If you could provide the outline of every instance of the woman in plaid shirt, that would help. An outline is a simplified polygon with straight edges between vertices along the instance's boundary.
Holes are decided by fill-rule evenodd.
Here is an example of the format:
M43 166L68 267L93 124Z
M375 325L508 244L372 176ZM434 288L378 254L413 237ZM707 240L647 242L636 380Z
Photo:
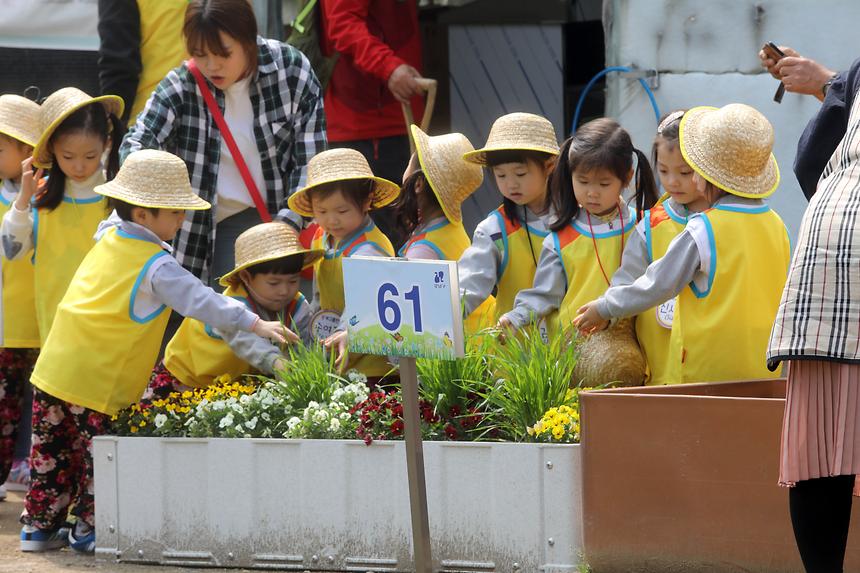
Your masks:
M305 184L307 160L327 146L321 87L306 57L296 49L276 41L258 37L255 17L247 0L193 0L188 4L183 31L187 48L213 94L271 217L286 207L287 197ZM234 238L262 220L192 74L186 62L168 73L156 88L121 145L121 159L141 148L162 149L178 155L187 163L192 185L200 197L213 204L211 211L190 212L174 242L174 255L185 268L214 286L221 275L232 269Z

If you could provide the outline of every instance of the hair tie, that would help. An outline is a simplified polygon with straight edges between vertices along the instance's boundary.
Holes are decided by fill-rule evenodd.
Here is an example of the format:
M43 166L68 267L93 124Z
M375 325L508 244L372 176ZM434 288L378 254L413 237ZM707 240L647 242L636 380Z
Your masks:
M659 125L657 129L657 136L662 135L663 131L676 121L681 119L686 111L680 110L671 113L662 120Z

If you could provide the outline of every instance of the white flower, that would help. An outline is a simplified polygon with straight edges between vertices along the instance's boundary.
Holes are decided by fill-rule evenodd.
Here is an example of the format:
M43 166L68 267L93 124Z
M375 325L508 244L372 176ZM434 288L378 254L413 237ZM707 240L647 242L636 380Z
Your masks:
M219 428L224 428L228 427L232 425L234 420L233 417L232 413L228 413L223 417L219 423Z
M294 416L288 420L287 424L288 430L292 430L301 423L301 419L297 417Z
M328 412L324 410L319 410L313 414L313 418L314 422L320 423L324 423L328 420L329 416Z
M258 421L258 417L255 416L255 417L245 423L245 426L249 429L253 430L256 426Z
M156 415L154 419L154 423L156 428L160 428L166 423L168 419L166 415L160 413Z
M231 405L232 410L238 413L242 413L243 412L243 408L240 404L236 403Z
M252 401L252 399L251 395L245 394L243 394L239 399L240 404L244 404L243 405L247 404Z
M212 403L212 409L216 411L220 411L225 409L226 405L223 401L217 401Z
M344 412L340 414L339 417L341 421L347 421L350 419L350 415L348 412Z
M340 429L340 420L337 418L333 418L330 420L329 429L332 431L336 431Z
M337 401L348 391L349 387L348 385L346 388L337 388L332 394L332 399L333 401Z
M319 409L320 405L318 402L314 401L310 401L308 404L308 409Z
M354 383L367 383L367 377L361 373L355 370L350 370L347 374L347 378Z
M261 418L265 421L267 422L271 421L271 417L268 413L264 412L261 414Z

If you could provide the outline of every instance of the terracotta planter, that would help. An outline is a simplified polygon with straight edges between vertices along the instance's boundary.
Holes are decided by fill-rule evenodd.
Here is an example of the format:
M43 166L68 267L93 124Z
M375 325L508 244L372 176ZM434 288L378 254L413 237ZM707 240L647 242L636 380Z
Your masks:
M685 571L718 572L803 572L795 545L788 510L787 490L777 485L780 434L785 392L785 380L770 380L592 391L581 395L583 422L583 501L585 558L596 573ZM860 544L857 530L850 533L846 571L860 568ZM856 504L851 528L856 530L860 521Z

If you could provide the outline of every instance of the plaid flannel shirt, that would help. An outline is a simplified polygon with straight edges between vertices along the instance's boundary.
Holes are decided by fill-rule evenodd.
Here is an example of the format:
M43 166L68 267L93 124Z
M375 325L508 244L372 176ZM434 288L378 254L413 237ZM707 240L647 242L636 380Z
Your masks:
M258 37L258 71L250 86L256 141L259 150L266 187L260 190L272 217L287 206L287 198L305 183L307 161L326 147L325 119L320 85L306 57L295 48L279 42ZM182 265L204 281L208 280L215 239L214 211L217 207L217 178L221 146L221 136L200 92L194 77L184 63L168 73L158 85L120 147L121 160L138 149L162 149L183 158L188 167L191 184L199 196L213 204L212 210L190 211L173 243L175 256ZM207 82L223 114L224 110L224 93Z

